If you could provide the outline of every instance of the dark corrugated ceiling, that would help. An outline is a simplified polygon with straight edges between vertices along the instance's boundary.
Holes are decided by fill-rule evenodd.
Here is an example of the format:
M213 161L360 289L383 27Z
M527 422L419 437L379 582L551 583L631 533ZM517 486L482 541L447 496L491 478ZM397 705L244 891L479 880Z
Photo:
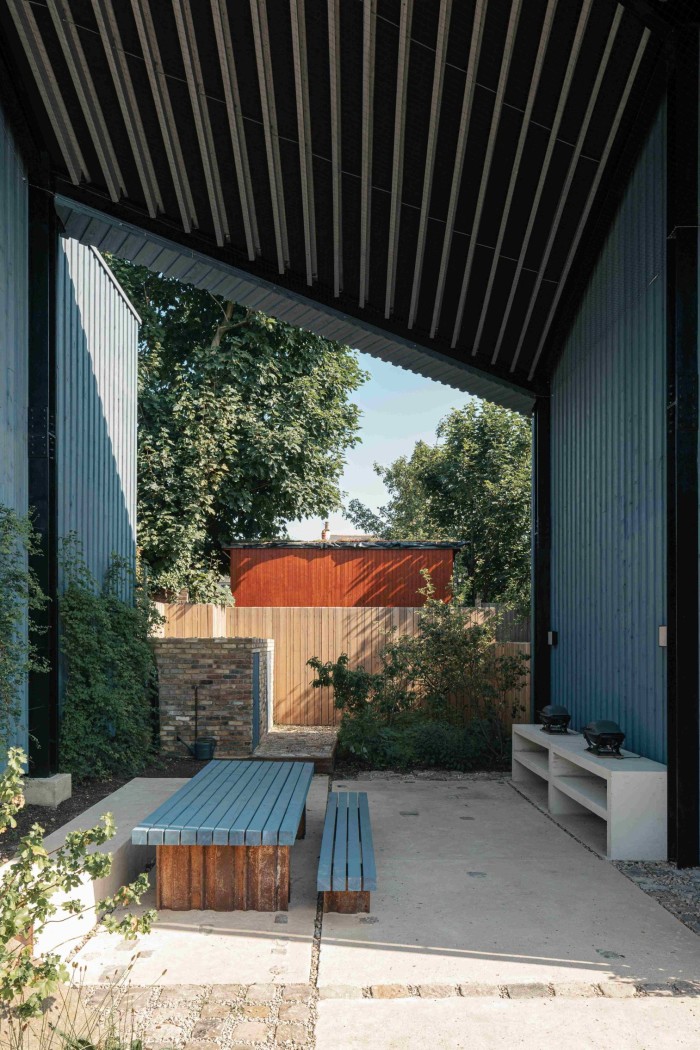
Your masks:
M673 3L584 0L157 0L0 0L6 55L36 134L50 154L53 185L66 201L104 211L111 223L124 222L265 282L261 305L274 313L271 285L293 294L295 307L309 299L308 325L320 310L356 325L372 331L368 351L444 379L465 367L463 388L479 393L510 389L513 406L522 408L546 383L552 348L580 276L592 233L615 203L615 186L654 103L653 93Z

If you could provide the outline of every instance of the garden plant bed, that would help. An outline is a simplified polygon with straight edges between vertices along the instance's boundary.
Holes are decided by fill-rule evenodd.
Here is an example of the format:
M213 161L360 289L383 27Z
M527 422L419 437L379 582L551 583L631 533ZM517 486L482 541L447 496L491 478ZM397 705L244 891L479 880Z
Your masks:
M39 823L47 835L64 825L128 782L132 776L74 783L72 796L54 809L43 806L25 806L17 815L17 828L8 830L0 839L0 862L12 858L19 841L35 823ZM184 778L194 776L206 763L188 757L163 757L155 758L138 776L150 778Z

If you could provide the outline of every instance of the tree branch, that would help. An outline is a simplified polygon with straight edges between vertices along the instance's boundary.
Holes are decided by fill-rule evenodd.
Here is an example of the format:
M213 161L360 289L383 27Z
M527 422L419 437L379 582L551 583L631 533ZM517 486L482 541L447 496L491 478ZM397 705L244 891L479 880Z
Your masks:
M211 349L215 349L219 347L225 332L242 327L249 322L251 311L247 309L244 317L240 320L236 322L232 321L233 314L236 304L227 300L224 309L224 313L225 321L218 325L212 340Z

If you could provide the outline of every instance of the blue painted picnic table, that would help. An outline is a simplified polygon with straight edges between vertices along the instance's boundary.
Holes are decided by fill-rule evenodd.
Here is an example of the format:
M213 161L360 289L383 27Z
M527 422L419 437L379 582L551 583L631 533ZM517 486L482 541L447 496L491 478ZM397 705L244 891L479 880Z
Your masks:
M304 837L306 800L314 770L313 763L287 761L213 760L132 831L133 844L157 846L157 907L178 910L205 908L216 910L287 910L289 897L289 850L298 837Z

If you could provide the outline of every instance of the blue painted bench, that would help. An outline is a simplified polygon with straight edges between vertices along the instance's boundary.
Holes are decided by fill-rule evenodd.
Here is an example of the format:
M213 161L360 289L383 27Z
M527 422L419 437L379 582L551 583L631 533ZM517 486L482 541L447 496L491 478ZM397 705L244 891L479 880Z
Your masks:
M363 792L331 792L328 799L318 871L317 889L323 896L323 910L350 914L370 911L370 892L377 889L376 868L367 794Z
M286 761L218 760L210 762L168 800L131 831L134 845L156 845L157 907L178 910L287 910L290 892L290 848L305 832L305 805L314 770L313 763Z

